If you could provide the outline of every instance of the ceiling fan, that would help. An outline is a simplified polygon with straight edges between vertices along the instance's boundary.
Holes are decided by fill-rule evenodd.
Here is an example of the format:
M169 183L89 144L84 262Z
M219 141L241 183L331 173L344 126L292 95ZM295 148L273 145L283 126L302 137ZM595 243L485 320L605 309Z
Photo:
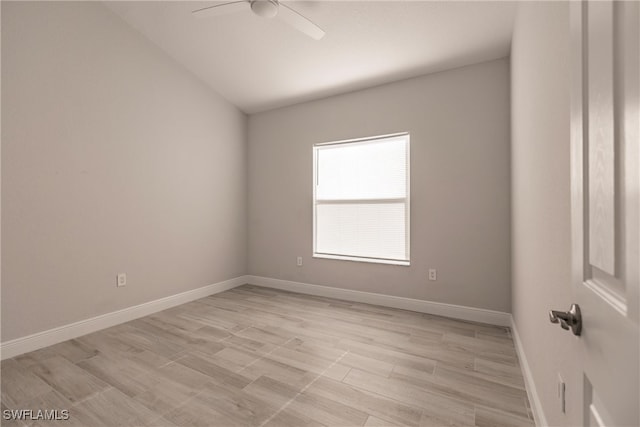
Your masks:
M276 16L303 33L312 38L318 40L325 36L325 32L313 22L278 0L240 0L211 6L192 11L194 16L201 17L209 17L244 11L249 9L258 16L265 18L272 18Z

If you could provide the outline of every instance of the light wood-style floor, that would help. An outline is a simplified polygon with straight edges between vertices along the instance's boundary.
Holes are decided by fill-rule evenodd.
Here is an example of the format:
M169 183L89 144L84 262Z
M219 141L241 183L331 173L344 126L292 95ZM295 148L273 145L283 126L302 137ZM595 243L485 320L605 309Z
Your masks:
M19 422L2 420L2 425L113 426L394 426L533 426L533 422L521 372L509 329L394 309L303 295L247 285L2 362L2 409L68 409L70 420L54 422Z

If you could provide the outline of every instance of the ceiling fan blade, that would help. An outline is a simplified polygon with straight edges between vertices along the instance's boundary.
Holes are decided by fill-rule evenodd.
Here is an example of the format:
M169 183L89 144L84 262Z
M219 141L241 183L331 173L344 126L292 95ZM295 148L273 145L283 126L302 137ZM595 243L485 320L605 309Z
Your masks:
M199 18L205 18L214 16L218 16L248 10L250 3L244 0L220 4L207 7L192 11L193 15Z
M279 17L287 23L303 33L316 40L320 40L324 37L325 33L321 28L305 17L289 7L282 3L278 3L280 7L277 16Z

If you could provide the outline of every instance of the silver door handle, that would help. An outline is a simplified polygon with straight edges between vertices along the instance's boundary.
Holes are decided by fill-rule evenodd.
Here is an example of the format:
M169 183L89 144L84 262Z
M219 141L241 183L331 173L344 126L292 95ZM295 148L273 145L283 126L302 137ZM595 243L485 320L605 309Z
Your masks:
M565 312L553 310L549 311L549 319L551 323L560 323L561 327L566 330L571 329L574 335L579 336L581 333L582 325L582 321L580 307L576 304L572 304L569 311Z

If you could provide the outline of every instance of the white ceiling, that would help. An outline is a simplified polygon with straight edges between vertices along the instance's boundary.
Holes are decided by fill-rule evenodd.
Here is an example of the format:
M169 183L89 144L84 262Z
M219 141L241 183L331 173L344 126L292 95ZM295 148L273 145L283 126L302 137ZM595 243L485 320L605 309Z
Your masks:
M164 1L106 1L108 7L228 100L248 114L465 65L503 57L509 54L516 3L512 1L283 1L327 31L326 36L318 41L311 39L276 18L268 19L258 17L249 11L204 19L193 17L190 11L222 2Z

